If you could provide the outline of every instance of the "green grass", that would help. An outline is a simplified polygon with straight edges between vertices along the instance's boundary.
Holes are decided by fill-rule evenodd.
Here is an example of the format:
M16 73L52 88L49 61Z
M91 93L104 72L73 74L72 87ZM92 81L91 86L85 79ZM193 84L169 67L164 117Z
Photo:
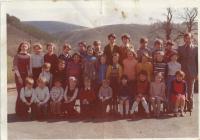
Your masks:
M8 83L13 83L14 81L14 74L12 70L13 65L12 62L13 62L13 58L11 56L7 56L7 77Z

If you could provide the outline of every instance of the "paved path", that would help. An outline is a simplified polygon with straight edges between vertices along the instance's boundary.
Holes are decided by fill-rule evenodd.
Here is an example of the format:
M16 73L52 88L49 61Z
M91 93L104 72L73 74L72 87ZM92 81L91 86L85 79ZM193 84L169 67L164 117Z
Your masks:
M195 109L190 117L188 112L186 117L180 118L182 117L176 118L169 116L165 116L158 119L141 119L133 121L131 120L114 120L110 119L104 120L96 120L91 122L85 122L78 120L50 120L42 122L34 121L28 121L24 122L17 120L14 114L14 108L16 97L16 90L9 90L8 95L8 135L9 139L23 139L21 138L29 139L27 138L35 139L39 138L43 139L50 138L54 139L63 138L123 138L154 138L177 137L198 137L198 115L197 111L198 103L198 94L195 95Z

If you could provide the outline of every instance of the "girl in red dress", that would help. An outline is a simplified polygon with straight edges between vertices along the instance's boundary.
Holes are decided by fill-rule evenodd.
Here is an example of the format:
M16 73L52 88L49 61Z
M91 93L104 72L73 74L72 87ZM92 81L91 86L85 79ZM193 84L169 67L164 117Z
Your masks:
M14 57L13 64L13 69L15 76L15 80L18 96L17 94L16 106L15 110L17 115L19 115L21 110L20 103L20 92L21 88L25 86L25 80L28 75L30 75L30 56L28 52L29 47L30 49L30 44L27 42L23 42L19 45L17 53Z

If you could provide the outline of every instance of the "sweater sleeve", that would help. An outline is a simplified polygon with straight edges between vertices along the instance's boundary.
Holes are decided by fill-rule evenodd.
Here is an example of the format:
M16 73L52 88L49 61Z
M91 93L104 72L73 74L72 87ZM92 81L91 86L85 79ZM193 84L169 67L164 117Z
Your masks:
M40 101L37 96L38 92L37 94L38 90L37 87L34 92L35 102L37 103L41 102Z
M49 90L46 86L45 89L45 98L43 102L43 103L47 103L50 97L49 92Z
M61 92L60 96L58 100L60 102L63 98L64 92L63 88L61 88Z
M76 88L73 95L71 99L71 101L73 101L77 98L78 92L78 88Z

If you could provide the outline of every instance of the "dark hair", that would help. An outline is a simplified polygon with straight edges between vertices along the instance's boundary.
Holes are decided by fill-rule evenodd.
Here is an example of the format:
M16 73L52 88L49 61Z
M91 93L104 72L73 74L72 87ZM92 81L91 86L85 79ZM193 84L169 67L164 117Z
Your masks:
M147 71L143 70L141 70L138 75L140 76L141 75L147 76L147 74L148 76Z

